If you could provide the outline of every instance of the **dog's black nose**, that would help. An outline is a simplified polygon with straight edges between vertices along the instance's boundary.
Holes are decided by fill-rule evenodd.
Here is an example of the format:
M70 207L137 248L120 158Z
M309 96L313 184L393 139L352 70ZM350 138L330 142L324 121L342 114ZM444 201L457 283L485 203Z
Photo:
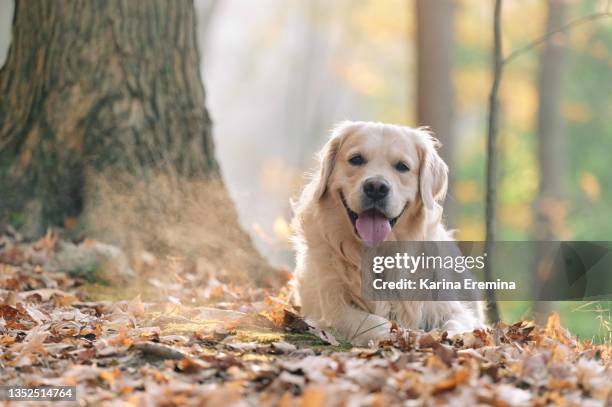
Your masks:
M388 194L390 190L390 186L388 182L382 178L377 177L373 178L370 178L365 181L363 185L363 191L366 196L371 199L375 201L384 199Z

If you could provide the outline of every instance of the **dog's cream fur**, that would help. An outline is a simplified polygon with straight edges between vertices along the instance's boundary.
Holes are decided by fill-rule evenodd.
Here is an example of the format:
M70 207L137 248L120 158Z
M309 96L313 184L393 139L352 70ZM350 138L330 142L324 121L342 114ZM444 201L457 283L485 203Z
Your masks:
M305 316L325 328L331 328L344 338L358 345L367 345L389 337L392 319L405 328L426 329L440 328L452 332L465 331L484 326L482 304L465 302L365 301L360 294L360 256L362 243L353 226L341 201L340 192L344 194L348 207L359 213L362 181L371 176L382 176L390 183L388 218L400 216L387 240L409 241L422 240L434 241L451 240L453 236L443 227L441 201L446 193L448 168L436 151L438 143L426 130L372 122L343 122L336 127L320 155L320 167L310 183L306 186L294 208L296 213L293 223L296 232L297 266L296 270L298 298ZM367 164L356 167L347 162L357 152L367 158ZM393 167L399 159L411 169L402 174Z

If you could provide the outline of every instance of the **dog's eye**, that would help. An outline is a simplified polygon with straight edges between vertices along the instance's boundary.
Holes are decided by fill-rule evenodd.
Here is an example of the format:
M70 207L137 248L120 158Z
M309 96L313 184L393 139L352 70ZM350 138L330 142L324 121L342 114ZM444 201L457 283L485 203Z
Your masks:
M348 161L351 165L355 166L359 166L365 164L365 161L362 155L360 154L355 154L357 155L353 155Z
M404 162L400 161L395 165L395 169L400 172L408 172L410 169Z

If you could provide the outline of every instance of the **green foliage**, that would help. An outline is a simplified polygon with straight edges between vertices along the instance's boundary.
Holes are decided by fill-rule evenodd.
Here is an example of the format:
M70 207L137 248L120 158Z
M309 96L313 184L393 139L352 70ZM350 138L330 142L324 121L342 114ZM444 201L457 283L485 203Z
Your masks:
M586 302L566 301L556 303L556 311L560 314L562 325L568 329L582 340L589 339L595 343L610 343L612 332L610 324L612 323L611 315L612 301L592 301ZM532 303L527 301L507 301L498 303L503 321L512 322L531 318Z
M111 282L100 275L99 269L97 265L92 265L87 267L81 268L77 268L72 270L66 271L71 277L84 279L87 283L91 284L95 284L106 287L111 287Z
M10 213L10 219L9 221L12 226L19 230L25 223L25 215L23 212L19 212L15 211Z

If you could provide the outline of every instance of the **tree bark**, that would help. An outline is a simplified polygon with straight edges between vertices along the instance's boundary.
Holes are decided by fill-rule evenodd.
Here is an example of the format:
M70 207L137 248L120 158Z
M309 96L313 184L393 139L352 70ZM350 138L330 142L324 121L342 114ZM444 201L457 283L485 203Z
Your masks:
M205 176L218 177L218 169L211 133L211 122L205 106L205 96L199 69L200 63L196 40L196 24L193 2L156 0L129 2L116 0L83 2L74 0L39 2L28 2L16 0L11 47L5 64L0 74L0 92L3 98L0 107L0 186L3 191L0 210L22 210L27 207L39 207L41 212L41 224L56 224L79 214L84 204L85 173L90 170L99 171L110 166L123 168L140 175L170 165L179 173L189 177Z
M563 121L561 115L562 87L565 62L565 46L558 41L564 33L558 33L557 36L550 37L540 52L538 78L537 148L540 179L538 196L535 209L536 221L536 238L543 241L558 239L559 235L555 229L552 211L560 202L563 196L563 183L565 179L565 141L563 135ZM545 33L553 32L565 24L567 8L566 0L547 0L547 19ZM534 305L534 315L539 322L545 321L552 305L548 302L536 301ZM539 249L536 258L536 271L540 270L539 266L543 255ZM546 277L537 272L533 274L536 279L534 287L539 287L542 283L538 277Z
M452 74L453 69L454 29L454 0L416 0L417 29L417 74L416 78L417 98L417 121L420 126L430 126L443 146L439 153L451 169L455 161L454 156L455 151L454 128L454 87ZM453 186L454 182L452 175L456 172L450 171L448 196L445 206L445 217L448 224L453 225L455 214Z
M140 1L98 0L85 1L74 0L28 2L16 0L12 41L7 60L0 74L0 223L14 212L20 212L32 237L44 231L48 225L61 224L68 218L79 217L88 235L116 244L135 256L148 249L161 256L176 255L206 261L196 268L226 274L232 278L249 278L257 283L272 285L284 282L255 249L249 237L240 227L235 209L221 178L214 151L210 118L206 108L196 37L196 21L193 0L146 0Z

